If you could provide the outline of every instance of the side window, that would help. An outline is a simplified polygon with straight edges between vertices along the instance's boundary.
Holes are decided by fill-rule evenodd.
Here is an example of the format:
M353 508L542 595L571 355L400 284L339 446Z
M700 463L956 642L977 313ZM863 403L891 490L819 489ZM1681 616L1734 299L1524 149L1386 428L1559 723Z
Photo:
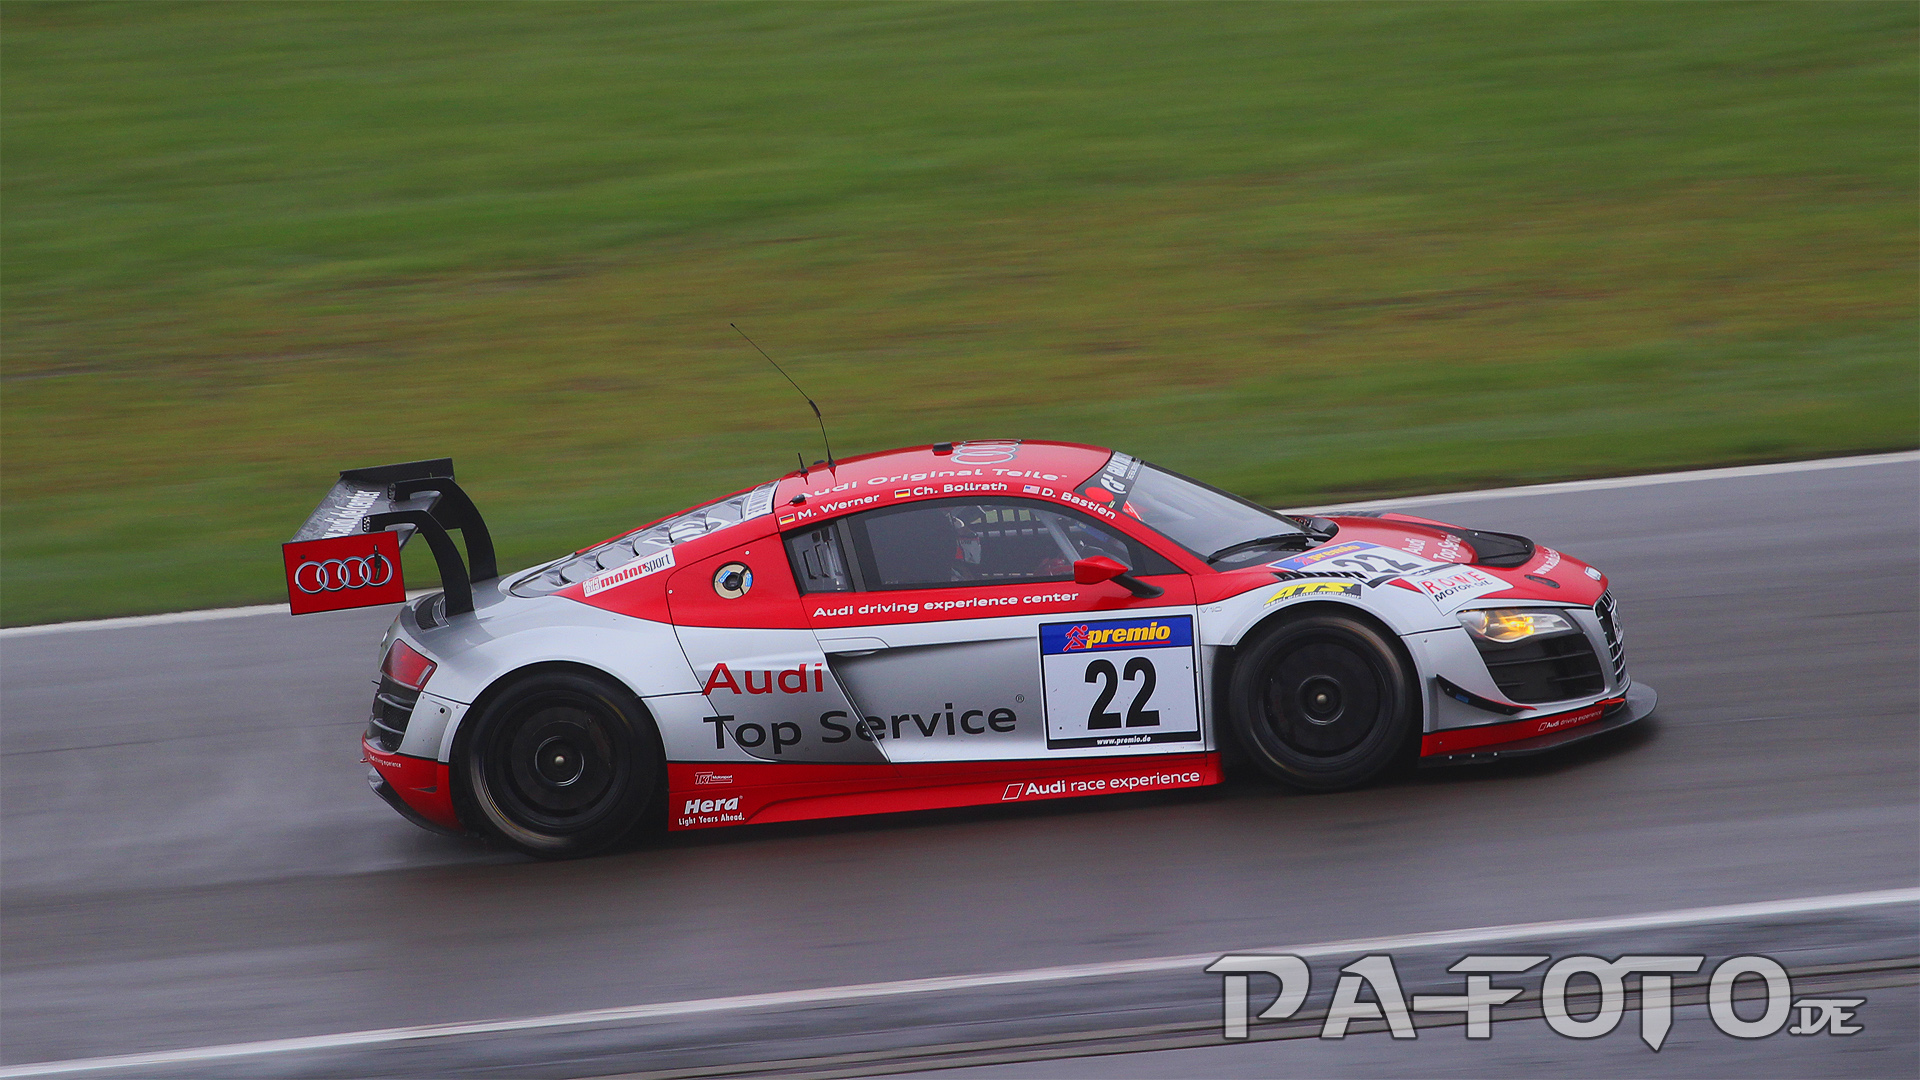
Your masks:
M1178 573L1178 567L1150 548L1105 525L1077 514L1044 511L1050 520L1057 521L1061 530L1076 550L1076 559L1103 556L1113 558L1128 566L1135 575Z
M942 587L951 585L1057 581L1070 580L1074 560L1100 555L1116 558L1139 573L1177 572L1177 568L1147 548L1076 513L1018 500L941 500L871 511L849 519L865 587L874 590Z
M785 539L789 559L801 594L852 591L853 587L840 547L835 527L830 523L816 528L790 534Z

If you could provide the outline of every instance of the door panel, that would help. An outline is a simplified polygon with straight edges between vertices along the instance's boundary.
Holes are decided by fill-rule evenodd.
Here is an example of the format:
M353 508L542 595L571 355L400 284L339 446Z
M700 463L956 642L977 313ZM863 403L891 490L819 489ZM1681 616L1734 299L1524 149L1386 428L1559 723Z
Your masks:
M871 739L896 764L1157 753L1202 749L1194 644L1192 580L1158 552L1076 511L1032 500L1001 498L932 500L859 513L785 538L795 577L809 587L803 606L831 669L860 712L859 736ZM1088 668L1117 661L1116 682L1131 674L1134 728L1112 734L1088 725L1089 704L1063 683L1052 706L1043 676L1043 625L1061 640L1077 626L1075 641L1102 655L1091 659L1058 648L1046 663L1067 679L1066 667ZM1073 561L1097 555L1119 559L1165 592L1143 599L1113 581L1083 586L1071 581ZM1123 636L1118 629L1136 624L1167 629L1165 640Z
M714 760L728 760L741 752L764 760L785 762L885 764L886 756L874 741L857 736L852 723L857 713L827 664L827 659L810 626L778 538L768 537L677 569L669 581L668 601L678 624L684 615L705 625L677 625L676 632L711 709Z
M883 745L889 759L896 762L1001 759L1042 756L1046 748L1038 658L1027 636L898 647L852 654L829 654L829 664L866 718L866 730Z

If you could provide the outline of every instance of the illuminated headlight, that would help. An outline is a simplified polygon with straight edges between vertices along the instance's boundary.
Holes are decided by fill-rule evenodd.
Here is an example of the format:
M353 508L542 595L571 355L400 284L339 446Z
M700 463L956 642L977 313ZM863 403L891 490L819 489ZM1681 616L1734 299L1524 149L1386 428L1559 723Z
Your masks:
M1476 637L1496 643L1509 643L1535 636L1572 631L1576 628L1563 616L1549 612L1512 609L1484 609L1458 612L1458 617L1463 626Z

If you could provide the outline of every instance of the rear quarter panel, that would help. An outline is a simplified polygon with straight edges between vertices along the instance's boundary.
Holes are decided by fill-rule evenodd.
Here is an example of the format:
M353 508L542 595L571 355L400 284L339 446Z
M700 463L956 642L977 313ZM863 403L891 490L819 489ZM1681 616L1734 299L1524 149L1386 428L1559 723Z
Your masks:
M403 617L400 633L438 665L409 724L406 753L434 746L438 759L446 761L455 729L475 700L500 679L522 669L543 663L572 663L600 670L623 684L639 698L699 692L699 685L670 624L625 616L560 597L518 598L499 596L481 608L476 619L424 630ZM428 708L431 698L447 709Z

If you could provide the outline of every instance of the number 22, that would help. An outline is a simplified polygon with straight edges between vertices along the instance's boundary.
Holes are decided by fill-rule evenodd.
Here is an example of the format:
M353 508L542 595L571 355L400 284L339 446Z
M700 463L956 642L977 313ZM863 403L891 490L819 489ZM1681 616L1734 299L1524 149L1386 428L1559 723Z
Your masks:
M1122 675L1108 659L1096 659L1087 666L1084 682L1090 683L1105 682L1090 711L1087 726L1090 731L1122 727L1122 717L1118 713L1104 711L1116 695ZM1138 676L1142 684L1127 712L1124 724L1128 728L1160 725L1160 710L1141 707L1151 698L1157 682L1156 670L1147 658L1137 656L1127 662L1124 671L1124 681L1133 682Z

